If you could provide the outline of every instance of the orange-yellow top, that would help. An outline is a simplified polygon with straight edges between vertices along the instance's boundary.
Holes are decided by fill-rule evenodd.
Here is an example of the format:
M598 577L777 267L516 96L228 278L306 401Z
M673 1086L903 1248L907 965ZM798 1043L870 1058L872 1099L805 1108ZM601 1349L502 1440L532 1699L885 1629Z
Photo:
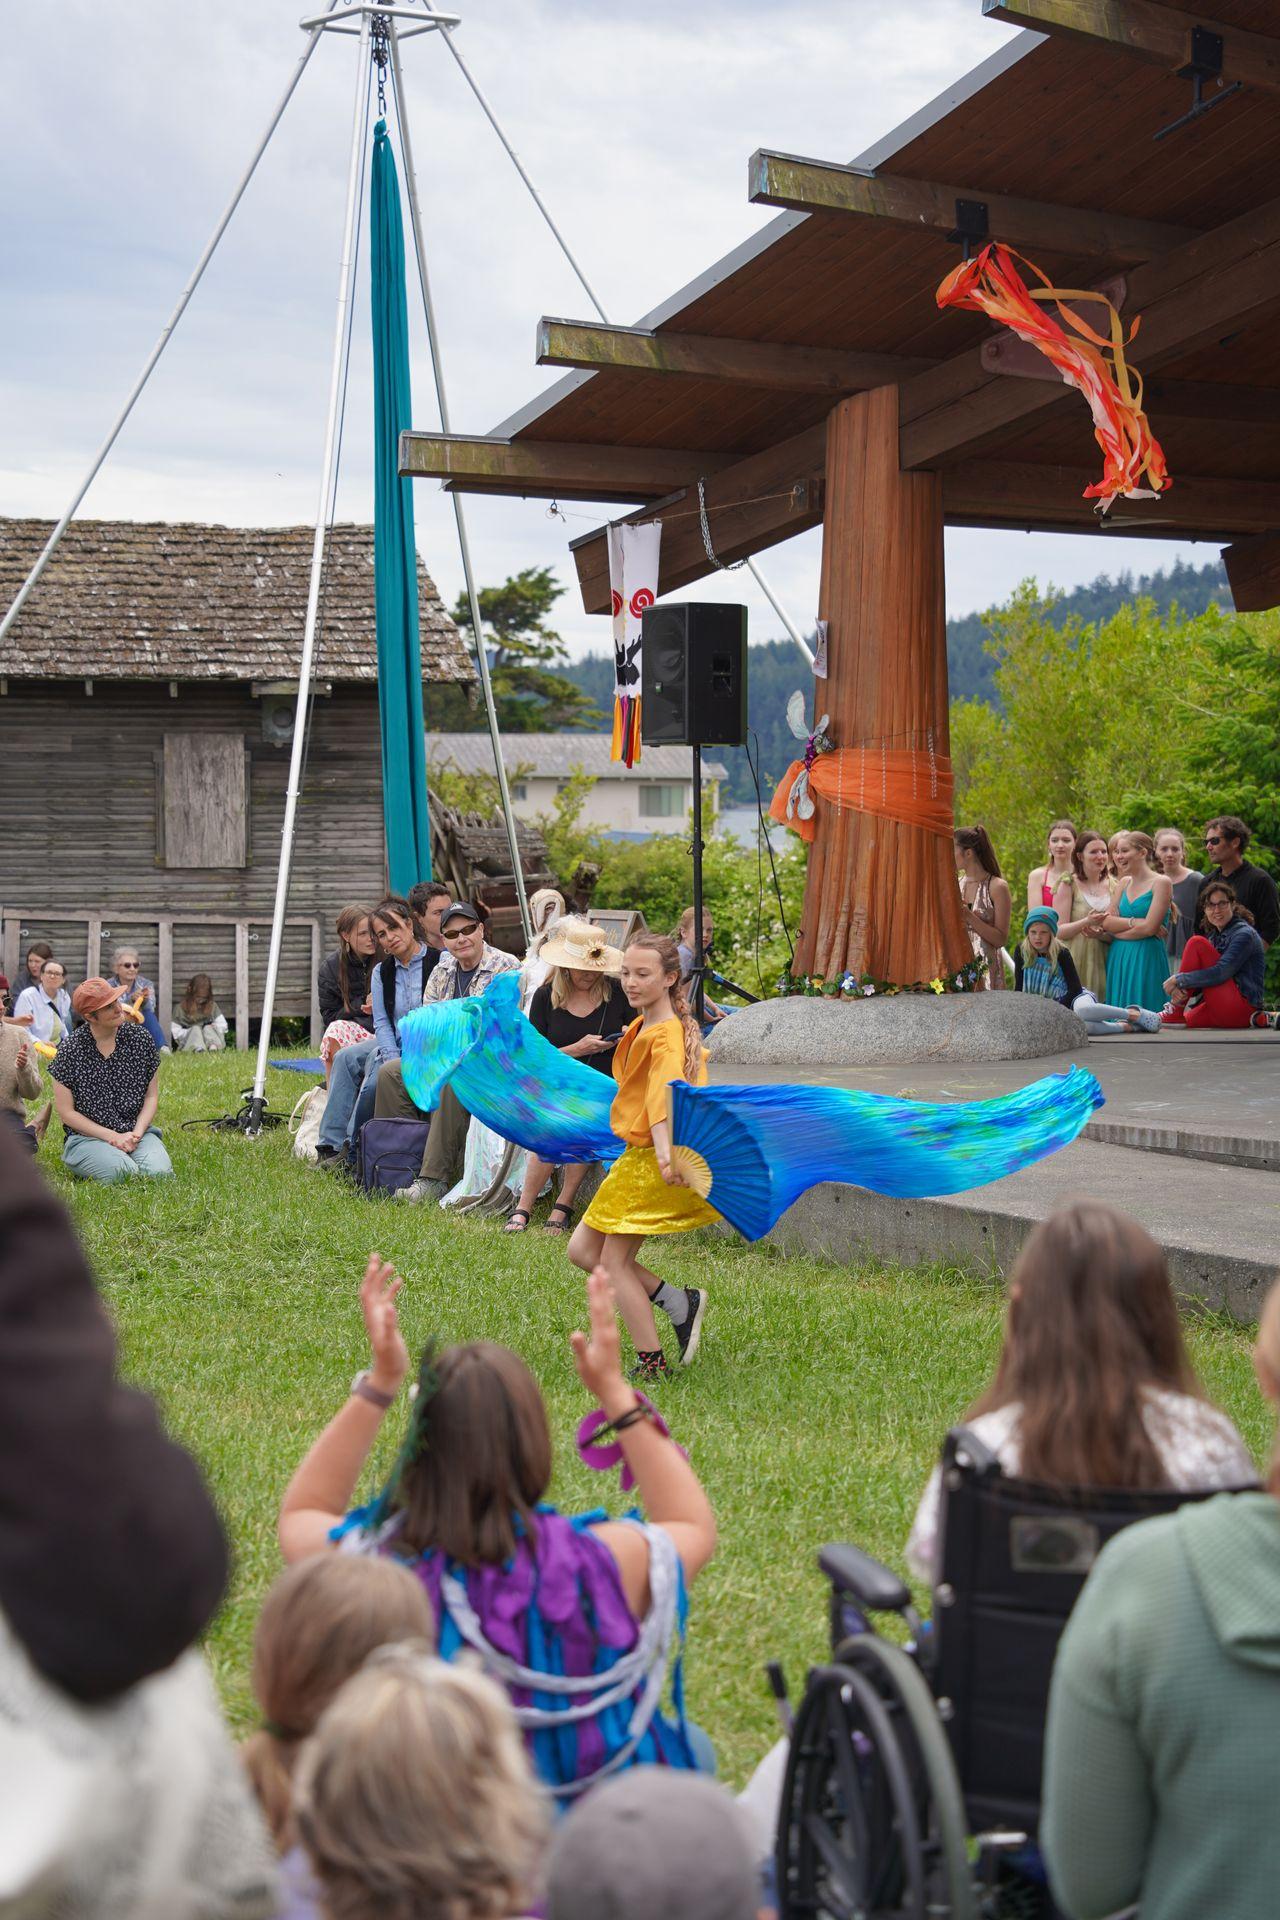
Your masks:
M645 1028L639 1016L624 1032L614 1054L613 1071L619 1086L610 1111L610 1127L629 1146L650 1147L652 1125L667 1120L667 1086L671 1080L686 1080L683 1025L676 1016ZM702 1047L697 1075L691 1084L702 1085L706 1083L706 1049Z

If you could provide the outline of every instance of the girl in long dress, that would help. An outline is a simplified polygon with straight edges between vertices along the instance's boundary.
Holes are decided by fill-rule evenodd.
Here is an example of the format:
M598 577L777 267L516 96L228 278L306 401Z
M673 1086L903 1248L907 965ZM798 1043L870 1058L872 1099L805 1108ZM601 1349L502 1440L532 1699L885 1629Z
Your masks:
M1115 837L1114 856L1119 876L1104 928L1113 936L1107 955L1106 984L1108 1002L1124 1006L1134 1005L1160 1013L1167 1001L1164 983L1169 967L1164 934L1172 900L1172 880L1154 869L1155 843L1144 832L1126 831Z
M1204 881L1203 872L1187 867L1185 839L1179 829L1166 827L1158 830L1155 836L1155 851L1159 868L1172 882L1175 913L1166 936L1167 951L1174 962L1179 963L1188 938L1195 932L1196 911L1199 893Z
M1071 871L1059 880L1053 904L1059 919L1059 937L1072 958L1083 989L1094 994L1099 1001L1106 999L1106 956L1109 938L1103 927L1111 906L1111 884L1108 874L1109 854L1106 840L1099 832L1085 829L1076 838Z
M1008 939L1012 909L1011 893L984 825L956 829L954 841L966 925L975 955L989 961L985 985L989 990L1002 990L1007 986L1003 950Z

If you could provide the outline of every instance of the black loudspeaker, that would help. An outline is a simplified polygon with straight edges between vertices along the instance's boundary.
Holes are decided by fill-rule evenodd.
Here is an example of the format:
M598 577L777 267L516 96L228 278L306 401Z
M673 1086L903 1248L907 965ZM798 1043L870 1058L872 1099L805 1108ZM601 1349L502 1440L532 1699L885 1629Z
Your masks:
M641 678L642 682L641 739L647 745L744 745L747 726L747 608L740 605L686 602L648 608L642 614Z

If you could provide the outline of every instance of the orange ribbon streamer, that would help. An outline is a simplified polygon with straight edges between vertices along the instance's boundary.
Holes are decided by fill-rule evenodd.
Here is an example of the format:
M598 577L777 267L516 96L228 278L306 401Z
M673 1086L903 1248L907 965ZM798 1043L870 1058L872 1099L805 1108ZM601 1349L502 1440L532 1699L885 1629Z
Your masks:
M1105 514L1116 497L1153 497L1172 485L1163 450L1152 434L1142 406L1142 377L1126 362L1125 347L1139 331L1136 317L1127 336L1116 308L1104 295L1092 289L1058 290L1035 264L1008 247L993 243L949 274L936 291L937 306L979 310L1046 355L1065 381L1084 394L1093 416L1095 436L1104 456L1103 479L1085 489L1084 498L1098 498ZM1104 307L1110 320L1106 337L1096 331L1065 303L1094 302ZM1019 260L1042 285L1030 289L1013 263ZM1046 308L1055 306L1065 328Z
M953 777L950 759L946 755L871 746L858 748L838 748L815 758L809 769L809 788L812 795L838 808L878 815L949 839L953 832ZM811 843L815 833L815 820L801 818L798 812L787 818L787 805L794 783L805 767L802 757L791 764L776 790L769 811L771 816Z

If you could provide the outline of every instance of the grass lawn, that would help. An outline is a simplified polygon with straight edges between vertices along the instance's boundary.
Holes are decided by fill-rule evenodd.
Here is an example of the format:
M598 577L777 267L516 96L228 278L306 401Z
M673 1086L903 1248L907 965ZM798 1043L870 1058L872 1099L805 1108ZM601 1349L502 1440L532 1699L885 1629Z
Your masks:
M450 1341L486 1337L518 1348L543 1384L558 1450L553 1497L565 1507L622 1506L615 1476L589 1473L573 1452L572 1432L588 1404L571 1365L567 1333L583 1321L581 1281L558 1240L538 1230L506 1238L498 1226L372 1200L292 1159L283 1129L251 1143L239 1135L180 1130L180 1121L234 1110L252 1071L246 1055L166 1060L160 1113L177 1178L105 1189L73 1183L58 1165L59 1129L52 1127L41 1160L68 1199L119 1326L125 1371L159 1399L173 1429L202 1460L234 1542L236 1565L230 1597L208 1635L208 1653L237 1732L256 1719L247 1674L255 1610L280 1565L273 1525L286 1478L366 1360L355 1288L371 1247L396 1262L407 1281L401 1307L410 1348L434 1331ZM870 1260L854 1268L790 1258L703 1230L669 1240L654 1258L664 1277L709 1289L708 1328L698 1364L663 1388L664 1410L707 1486L721 1525L721 1551L694 1591L687 1671L691 1712L713 1734L727 1778L739 1783L776 1731L762 1663L780 1656L796 1691L806 1665L822 1654L825 1608L814 1552L825 1540L850 1537L898 1568L915 1501L942 1437L989 1375L998 1347L1003 1300L995 1285L945 1269L906 1271ZM1226 1321L1194 1319L1188 1331L1204 1384L1264 1459L1271 1435L1250 1372L1247 1336ZM267 1093L285 1111L310 1081L273 1071ZM381 1461L395 1451L392 1421Z

